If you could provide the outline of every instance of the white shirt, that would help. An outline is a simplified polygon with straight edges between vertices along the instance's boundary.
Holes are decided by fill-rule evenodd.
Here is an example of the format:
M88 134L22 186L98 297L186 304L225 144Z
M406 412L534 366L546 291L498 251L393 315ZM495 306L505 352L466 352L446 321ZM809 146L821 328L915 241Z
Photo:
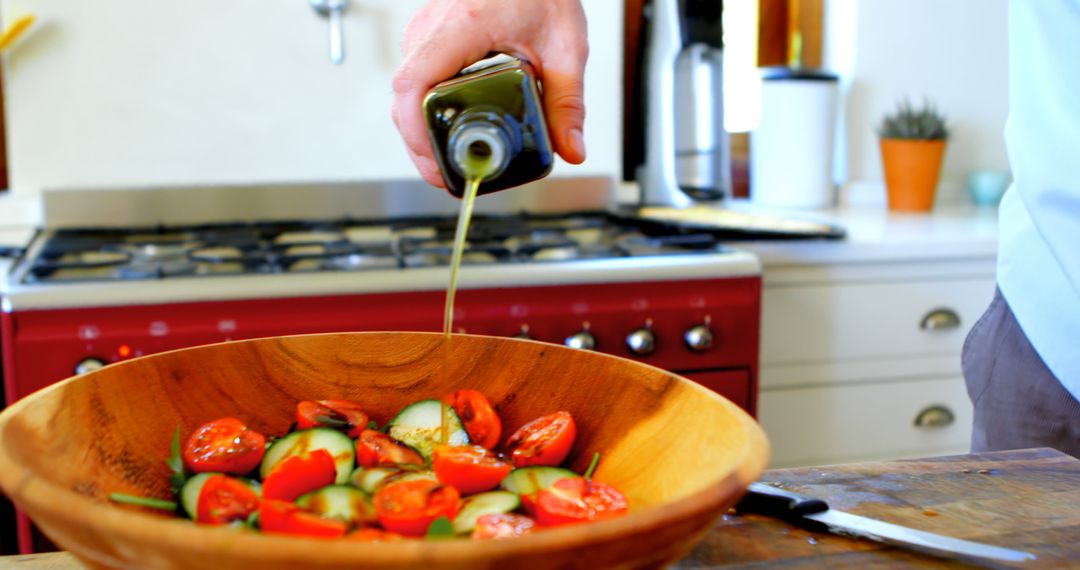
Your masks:
M1011 0L1009 11L1009 82L1010 112L1005 135L1014 182L1001 203L998 285L1026 336L1051 372L1074 397L1080 400L1080 0Z

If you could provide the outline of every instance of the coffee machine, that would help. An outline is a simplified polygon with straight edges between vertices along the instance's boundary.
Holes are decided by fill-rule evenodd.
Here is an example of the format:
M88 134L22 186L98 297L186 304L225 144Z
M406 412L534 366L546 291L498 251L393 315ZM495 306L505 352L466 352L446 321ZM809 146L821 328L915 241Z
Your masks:
M633 98L627 155L627 178L636 179L641 188L642 205L685 207L701 201L719 201L731 195L730 143L724 125L723 80L722 0L647 0L643 10L644 22L637 55L640 69Z

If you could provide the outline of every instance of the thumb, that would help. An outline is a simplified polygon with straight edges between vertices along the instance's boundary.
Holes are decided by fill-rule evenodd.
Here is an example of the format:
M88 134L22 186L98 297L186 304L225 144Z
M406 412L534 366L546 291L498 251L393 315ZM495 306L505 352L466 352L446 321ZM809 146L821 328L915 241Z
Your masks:
M547 54L542 55L543 67L541 74L544 97L544 104L550 132L555 149L563 159L572 164L580 164L585 160L586 152L583 136L583 130L585 114L584 97L584 69L587 56L587 47L582 37L580 46L575 46L569 55L563 49L557 55Z

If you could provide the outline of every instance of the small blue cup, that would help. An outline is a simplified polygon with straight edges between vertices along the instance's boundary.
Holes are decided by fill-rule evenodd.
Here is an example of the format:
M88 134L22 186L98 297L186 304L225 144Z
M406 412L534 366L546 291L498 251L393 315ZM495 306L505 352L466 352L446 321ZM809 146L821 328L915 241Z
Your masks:
M974 171L968 174L968 189L975 204L979 206L997 206L1011 181L1010 171Z

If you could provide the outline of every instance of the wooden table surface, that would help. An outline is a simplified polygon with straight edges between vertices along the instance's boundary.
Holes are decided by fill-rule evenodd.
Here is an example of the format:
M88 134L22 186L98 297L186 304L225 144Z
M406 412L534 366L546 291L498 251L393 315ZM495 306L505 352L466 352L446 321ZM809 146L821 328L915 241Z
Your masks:
M1039 558L1018 568L1080 568L1080 460L1047 448L922 459L767 471L761 481L827 500L832 508L933 532L1028 551ZM758 568L762 567L852 569L919 568L972 568L969 564L932 558L871 542L808 532L776 520L755 515L739 516L726 514L704 541L687 557L674 567L680 570L699 568ZM24 570L63 570L80 567L74 558L64 552L38 555L1 557L0 567Z

